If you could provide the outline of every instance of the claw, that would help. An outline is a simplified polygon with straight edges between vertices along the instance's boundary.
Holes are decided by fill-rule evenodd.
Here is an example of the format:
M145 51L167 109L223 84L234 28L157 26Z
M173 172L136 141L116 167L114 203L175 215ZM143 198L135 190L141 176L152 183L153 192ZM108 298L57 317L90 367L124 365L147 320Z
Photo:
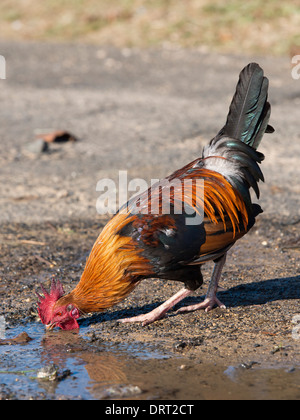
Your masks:
M206 298L203 302L193 305L183 307L177 310L176 313L190 312L202 309L204 309L206 313L213 309L215 305L219 306L222 309L226 309L226 306L215 296L211 298Z

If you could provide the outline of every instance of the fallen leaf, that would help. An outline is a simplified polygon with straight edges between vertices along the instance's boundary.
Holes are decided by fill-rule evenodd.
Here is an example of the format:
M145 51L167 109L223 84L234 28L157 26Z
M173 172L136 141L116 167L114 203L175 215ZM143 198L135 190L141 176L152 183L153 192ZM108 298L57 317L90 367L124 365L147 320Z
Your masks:
M36 137L39 138L43 139L46 143L52 143L57 142L55 143L73 142L77 141L77 138L69 132L65 131L58 130L50 133L45 133L37 134Z

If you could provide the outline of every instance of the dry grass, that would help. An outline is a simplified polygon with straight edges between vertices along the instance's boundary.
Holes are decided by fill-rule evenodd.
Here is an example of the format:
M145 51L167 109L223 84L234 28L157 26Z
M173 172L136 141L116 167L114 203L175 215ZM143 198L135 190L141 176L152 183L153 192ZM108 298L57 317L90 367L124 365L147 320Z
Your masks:
M149 0L39 0L0 0L0 38L61 41L79 41L115 45L120 47L133 46L143 47L169 45L188 47L201 47L205 50L215 50L225 52L271 54L284 54L289 52L291 47L300 44L300 9L298 0L251 0L247 1L235 0Z

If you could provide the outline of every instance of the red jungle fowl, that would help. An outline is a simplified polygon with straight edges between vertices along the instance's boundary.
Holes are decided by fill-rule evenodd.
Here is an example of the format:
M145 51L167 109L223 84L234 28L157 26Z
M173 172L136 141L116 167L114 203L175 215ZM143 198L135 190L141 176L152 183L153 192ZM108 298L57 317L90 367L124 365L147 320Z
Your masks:
M144 211L133 211L133 201L129 200L107 224L94 244L80 281L73 291L65 295L61 282L53 280L50 293L42 285L43 297L38 293L39 301L38 312L47 329L51 329L56 326L66 330L79 328L77 320L81 314L102 311L122 301L144 278L156 278L180 281L184 283L184 287L164 303L149 313L121 320L124 322L140 322L145 326L163 317L167 311L202 285L203 281L200 266L211 259L215 264L205 300L200 303L180 308L178 312L193 311L200 309L211 310L215 305L225 307L216 296L218 284L225 261L227 252L237 240L246 234L254 224L256 216L262 211L259 205L252 203L249 191L252 187L259 199L258 180L264 180L259 164L265 157L257 149L265 132L271 133L275 130L268 124L270 116L270 105L267 100L268 92L268 81L259 65L251 62L241 72L225 125L203 150L202 157L195 160L138 196L135 200ZM169 213L164 213L161 192L165 181L171 182L177 180L169 195ZM201 206L203 216L200 224L187 223L188 218L194 217ZM199 179L205 186L199 191L194 184ZM152 205L158 205L156 214L151 213ZM194 208L194 216L189 210Z

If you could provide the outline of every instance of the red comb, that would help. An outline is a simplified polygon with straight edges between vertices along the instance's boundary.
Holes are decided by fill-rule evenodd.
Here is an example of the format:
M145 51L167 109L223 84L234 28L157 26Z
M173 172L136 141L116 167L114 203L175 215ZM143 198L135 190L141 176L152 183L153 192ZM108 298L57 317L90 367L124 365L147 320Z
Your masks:
M64 290L62 285L60 281L53 279L51 283L51 288L49 293L42 284L40 285L43 293L44 297L37 292L36 293L39 299L38 310L39 315L41 320L43 324L47 324L51 321L52 315L52 311L53 307L57 300L61 298L64 294Z

